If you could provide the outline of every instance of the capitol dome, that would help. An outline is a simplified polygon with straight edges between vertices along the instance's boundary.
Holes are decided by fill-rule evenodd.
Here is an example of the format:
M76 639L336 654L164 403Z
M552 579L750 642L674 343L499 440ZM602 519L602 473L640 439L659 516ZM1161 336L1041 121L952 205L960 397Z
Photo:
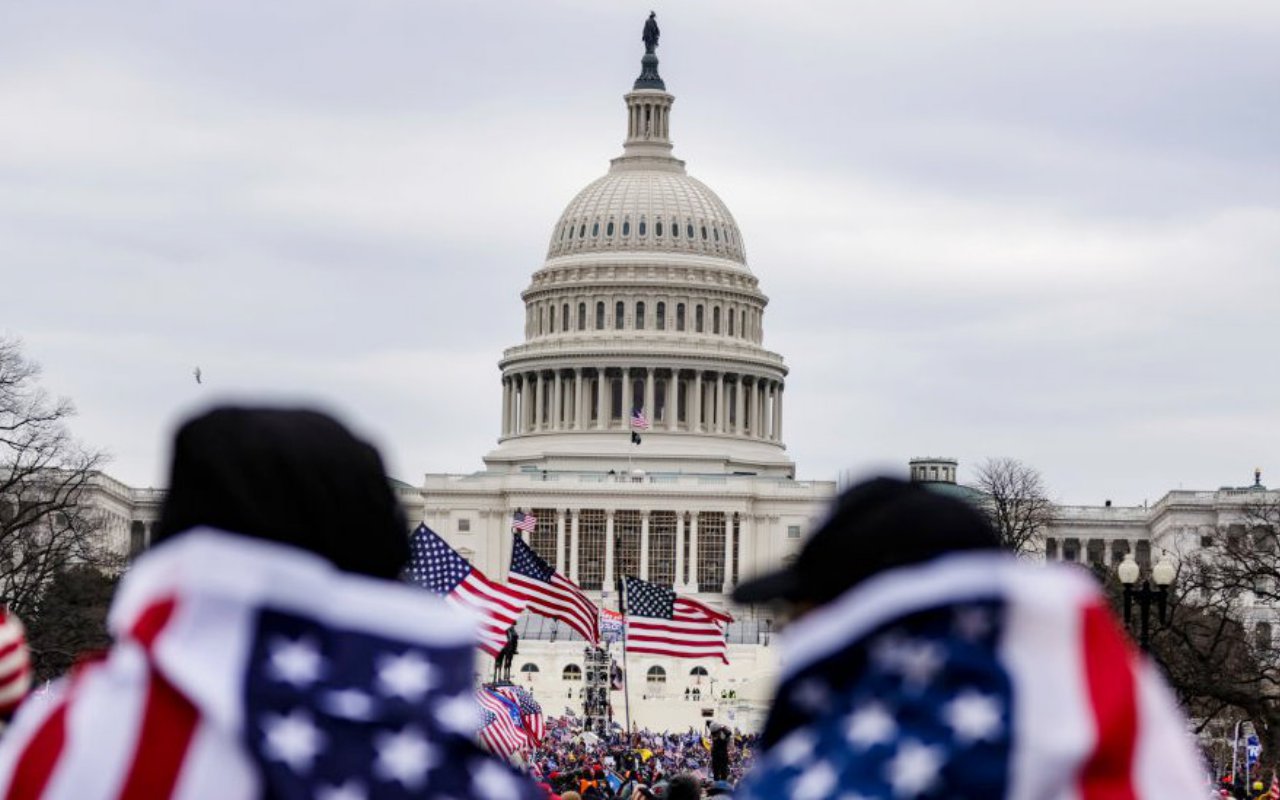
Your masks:
M609 171L576 194L555 223L545 260L521 295L526 311L524 342L506 349L500 364L503 388L500 446L484 459L491 469L514 471L536 469L550 476L565 471L642 466L647 479L672 473L790 475L795 471L782 440L782 402L787 368L782 357L763 347L763 314L768 301L748 267L742 237L732 214L715 192L686 173L685 163L671 155L670 114L674 100L658 73L658 59L651 50L643 57L641 76L626 95L627 131L622 154L610 161Z

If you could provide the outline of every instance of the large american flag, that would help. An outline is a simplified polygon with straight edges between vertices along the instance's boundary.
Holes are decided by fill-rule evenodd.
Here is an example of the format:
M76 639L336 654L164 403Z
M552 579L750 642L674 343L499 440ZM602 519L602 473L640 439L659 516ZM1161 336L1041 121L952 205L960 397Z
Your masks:
M482 687L475 690L475 697L481 708L483 718L479 734L480 743L492 753L507 759L527 755L536 744L526 729L519 703L495 688Z
M725 630L732 617L693 599L680 596L670 589L631 577L625 577L626 650L633 653L644 653L682 658L717 658L729 664Z
M514 537L512 559L508 577L509 586L519 593L530 610L538 614L563 621L594 645L598 640L599 618L598 609L577 586L552 568L520 536Z
M1126 800L1203 797L1205 790L1193 742L1171 694L1151 664L1129 643L1089 576L1073 567L1028 565L1003 554L955 555L923 565L885 572L792 623L778 643L784 667L763 735L763 755L734 795L741 800L815 800L832 797L923 798L982 798L992 800Z
M442 601L403 585L340 572L321 559L291 547L213 531L191 531L140 557L125 577L113 601L109 625L117 643L105 660L95 661L23 708L0 744L0 797L54 800L223 800L447 797L492 800L513 795L526 798L543 796L508 766L481 750L473 738L479 718L473 691L474 629Z
M522 511L518 510L514 512L512 520L512 528L526 533L531 533L536 530L538 518L531 513L526 514Z
M506 631L512 626L527 604L525 597L508 586L489 579L454 551L438 534L422 523L411 537L411 560L404 573L412 582L446 598L451 603L478 616L480 627L480 648L495 657L506 643Z

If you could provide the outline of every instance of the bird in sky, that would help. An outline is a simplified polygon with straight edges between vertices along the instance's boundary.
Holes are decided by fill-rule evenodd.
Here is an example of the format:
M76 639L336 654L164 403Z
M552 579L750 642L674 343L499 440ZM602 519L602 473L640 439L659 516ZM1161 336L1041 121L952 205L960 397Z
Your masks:
M199 366L196 366L193 371L193 375L197 384L202 384L202 372Z

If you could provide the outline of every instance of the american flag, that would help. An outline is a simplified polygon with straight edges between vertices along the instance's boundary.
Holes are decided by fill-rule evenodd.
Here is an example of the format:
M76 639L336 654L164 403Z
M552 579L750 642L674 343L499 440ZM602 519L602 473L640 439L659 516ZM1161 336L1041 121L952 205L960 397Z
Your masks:
M508 759L528 752L533 745L524 727L518 703L492 689L483 687L475 690L475 698L480 705L483 718L479 734L480 743L490 752Z
M455 551L437 534L422 523L411 537L411 558L404 574L414 583L444 597L451 603L475 614L480 621L480 647L495 658L506 642L506 633L528 603L523 595L500 583L490 580Z
M0 745L0 796L71 800L96 797L188 800L278 798L378 798L447 797L489 800L514 794L524 799L543 796L511 768L483 751L473 739L479 714L473 696L474 631L443 602L405 586L341 572L320 559L295 548L212 531L191 531L135 561L117 592L109 617L117 645L105 659L88 665L22 709Z
M522 538L514 536L512 560L508 576L509 586L518 593L531 611L550 618L562 620L594 645L598 640L599 617L597 608L578 587L547 564Z
M0 605L0 715L6 715L13 712L26 696L31 684L31 669L29 649L26 639L24 627L17 616Z
M725 630L732 617L695 600L677 595L673 590L631 577L625 577L626 650L633 653L644 653L682 658L718 658L728 665Z
M634 408L631 417L630 424L633 429L646 430L650 428L650 423L642 408Z
M531 513L527 514L519 510L514 512L512 522L512 528L527 533L532 533L536 528L538 518Z
M922 565L885 572L793 622L778 643L783 666L779 686L763 734L764 753L733 795L741 800L845 797L1100 800L1104 798L1195 798L1205 796L1197 753L1172 695L1153 666L1132 647L1089 576L1070 567L1030 565L999 553L954 555Z
M546 724L541 706L530 691L522 687L514 685L498 685L495 690L517 704L523 726L533 746L537 746L541 744L546 734Z
M1280 800L1280 777L1273 773L1273 777L1270 786L1268 794L1270 800Z

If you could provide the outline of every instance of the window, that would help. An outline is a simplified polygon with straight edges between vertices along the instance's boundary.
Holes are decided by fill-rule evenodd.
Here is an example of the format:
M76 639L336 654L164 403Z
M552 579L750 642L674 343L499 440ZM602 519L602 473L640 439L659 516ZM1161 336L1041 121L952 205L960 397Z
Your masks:
M568 229L569 240L570 239L571 241L574 237L574 226L570 225Z
M736 312L732 308L728 310L727 329L727 335L731 337L735 335L735 320Z
M656 313L655 328L658 330L665 330L665 302L658 302L656 306Z
M640 576L641 511L637 510L616 510L614 517L615 555L615 574L622 576Z
M562 304L562 312L561 327L562 331L567 332L571 329L570 318L570 307L568 303Z
M624 328L625 314L625 304L619 300L615 305L615 329L620 330Z
M724 512L699 512L697 521L698 527L698 592L719 592L723 590L725 581L725 547L726 521Z
M801 536L801 525L788 525L786 533L788 539L799 539Z
M468 518L462 518L458 520L457 528L458 532L470 532L471 528L471 520Z
M663 235L663 225L661 221L657 221L655 224L655 236L660 237Z
M716 242L720 242L720 237L719 228L713 228L714 239Z
M580 681L582 678L582 670L577 664L569 664L564 669L562 673L562 679L566 681Z
M695 307L695 332L702 333L704 329L704 307L700 304Z
M704 241L708 239L708 235L706 226L704 224L701 228L701 237Z
M1048 537L1045 544L1046 550L1046 560L1056 560L1058 553L1058 542L1056 538Z
M1272 641L1272 627L1270 623L1266 622L1258 622L1255 626L1255 646L1257 650L1266 652L1271 649Z
M556 327L556 309L553 305L549 307L549 332L554 334Z
M146 527L144 522L140 521L132 521L130 528L130 555L135 556L141 553L145 548L147 543L146 538Z
M539 673L540 671L539 667L536 664L529 662L522 665L520 669L520 673L530 674Z
M539 307L538 312L538 331L539 335L544 334L544 309L541 307Z
M673 238L679 238L680 234L680 228L678 222L674 222L671 226L671 234Z
M688 239L693 239L695 235L694 231L694 227L692 223L688 223L686 230Z
M599 233L599 221L593 222L592 233L593 238L598 237Z
M666 673L664 668L660 666L651 666L647 672L646 677L647 682L652 684L657 683L665 683L667 678Z
M685 305L682 303L678 303L676 309L676 331L685 331Z
M579 238L585 238L586 229L585 222L580 227L579 234Z
M697 678L707 677L709 673L705 667L701 666L694 666L690 672L690 676Z
M712 314L712 334L720 334L721 310L719 306L714 306Z
M646 221L644 217L641 217L638 228L638 234L642 237L646 236Z
M652 583L669 588L673 586L675 573L676 511L659 511L650 512L649 537L649 549L648 580Z
M605 554L605 541L606 525L605 512L600 509L583 509L580 514L578 545L579 549L579 587L585 591L600 590L603 586Z
M642 331L645 327L645 304L642 302L637 302L635 313L635 328Z
M555 508L534 508L530 511L537 520L534 530L527 534L527 540L530 547L544 560L549 564L556 566L556 556L555 552L557 521L557 513Z
M624 219L622 226L622 234L624 237L630 235L630 224L629 219Z
M605 304L602 302L597 302L596 307L596 317L595 330L603 330L605 322Z
M585 330L586 322L586 303L579 303L577 312L578 314L577 326L578 330Z
M607 223L606 230L606 235L610 237L614 235L615 226L613 221L611 220Z

